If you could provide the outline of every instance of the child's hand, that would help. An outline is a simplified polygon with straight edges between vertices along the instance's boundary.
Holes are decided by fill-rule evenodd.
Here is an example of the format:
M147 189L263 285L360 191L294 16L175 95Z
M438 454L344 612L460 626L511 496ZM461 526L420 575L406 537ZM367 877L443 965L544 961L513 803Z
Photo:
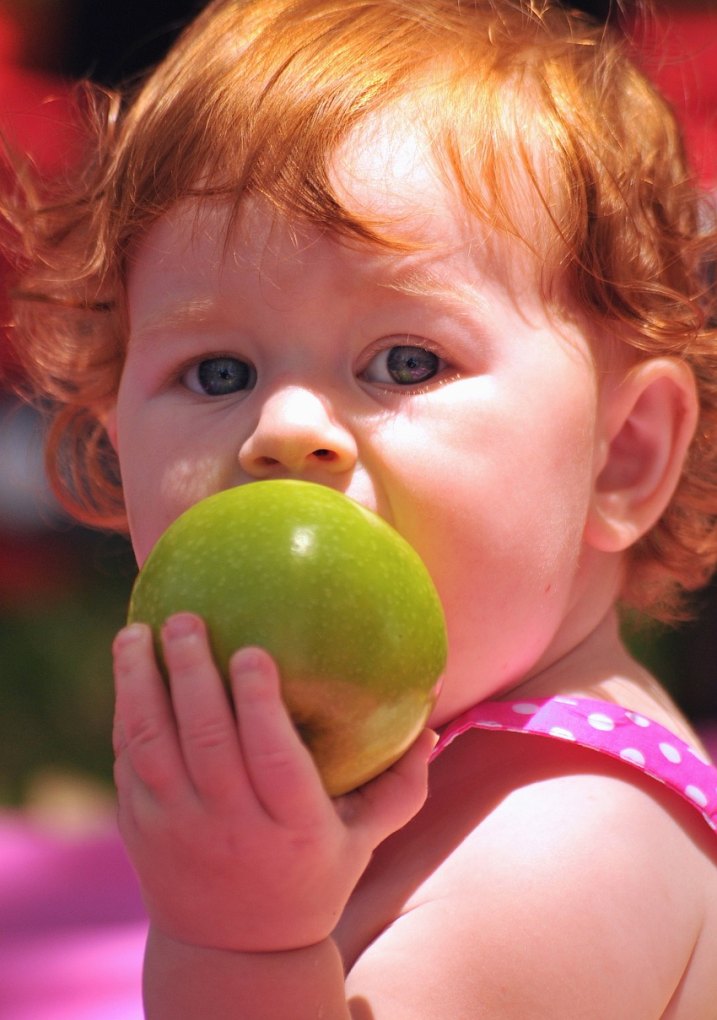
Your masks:
M327 796L310 755L292 725L280 697L278 675L270 656L258 649L244 649L234 656L230 669L236 719L211 655L201 619L182 613L167 623L162 639L171 683L168 691L157 668L149 629L138 623L121 632L114 645L117 702L114 734L120 829L140 878L151 921L172 938L202 946L250 951L284 950L311 945L330 935L375 846L418 812L426 796L427 759L433 742L427 732L393 768L361 789L334 802Z

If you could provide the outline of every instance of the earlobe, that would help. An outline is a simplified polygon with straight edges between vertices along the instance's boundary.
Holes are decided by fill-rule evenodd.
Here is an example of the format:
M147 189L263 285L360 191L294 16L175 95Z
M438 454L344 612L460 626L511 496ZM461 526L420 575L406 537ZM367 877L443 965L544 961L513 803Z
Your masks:
M596 549L607 552L621 552L630 547L655 524L667 506L680 478L685 457L696 425L698 410L695 382L690 368L681 360L670 358L654 358L642 362L628 371L618 385L612 387L601 398L599 427L602 433L602 453L593 487L592 500L585 533L586 542Z

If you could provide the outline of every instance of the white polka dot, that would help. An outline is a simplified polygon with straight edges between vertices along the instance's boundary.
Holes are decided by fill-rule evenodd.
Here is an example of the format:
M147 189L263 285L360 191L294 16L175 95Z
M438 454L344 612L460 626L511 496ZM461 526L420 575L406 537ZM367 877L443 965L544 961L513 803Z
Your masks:
M677 748L670 744L662 741L659 745L660 750L665 758L670 762L676 764L680 763L683 760L680 752Z
M608 732L613 730L615 725L614 721L608 716L602 713L595 712L590 714L588 717L588 722L591 727L597 730Z
M511 706L514 713L521 715L532 715L538 712L540 706L530 703L524 703L516 703Z
M550 728L549 732L551 736L571 741L575 740L574 734L569 730L567 728L555 726Z
M640 750L633 748L625 748L620 753L620 758L643 768L645 764L645 757Z
M645 728L650 726L650 721L644 717L636 713L629 711L628 710L625 714L633 723L641 727Z
M708 799L704 792L699 788L691 784L685 788L685 794L700 807L707 807Z
M576 699L565 696L557 696L552 700L556 703L562 704L575 707L578 703Z
M699 749L692 746L688 746L688 751L703 764L710 765L711 763L709 759L706 754L702 753Z

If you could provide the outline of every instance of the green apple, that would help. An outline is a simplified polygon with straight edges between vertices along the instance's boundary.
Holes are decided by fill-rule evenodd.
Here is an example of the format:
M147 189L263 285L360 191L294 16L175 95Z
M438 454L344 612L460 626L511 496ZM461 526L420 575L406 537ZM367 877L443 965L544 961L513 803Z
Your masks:
M445 664L447 642L442 607L428 572L414 549L383 519L331 488L296 480L266 480L226 490L197 503L173 523L154 546L136 581L130 601L129 620L150 623L158 640L159 629L168 615L185 610L199 614L206 621L215 660L226 679L231 653L247 645L262 646L274 656L280 670L283 698L302 738L313 754L327 791L334 797L369 781L399 758L422 729L433 705L436 684Z

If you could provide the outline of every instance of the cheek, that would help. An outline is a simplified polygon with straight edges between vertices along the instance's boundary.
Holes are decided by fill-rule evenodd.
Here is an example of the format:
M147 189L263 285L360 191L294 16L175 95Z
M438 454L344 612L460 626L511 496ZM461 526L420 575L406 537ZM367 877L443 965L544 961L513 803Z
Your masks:
M487 676L517 675L530 666L570 605L581 554L584 522L590 500L592 469L592 434L589 415L582 411L566 416L558 429L538 416L530 433L495 427L493 442L472 442L470 437L446 437L441 456L403 477L403 486L394 497L397 527L423 558L443 599L456 658L470 659L469 667Z
M217 458L203 449L194 451L189 443L180 443L176 430L155 430L154 435L172 437L172 441L142 442L146 430L129 428L120 434L119 454L130 533L135 556L140 567L160 536L173 521L196 502L230 484L223 476Z
M567 503L554 505L542 526L536 523L536 510L518 498L512 503L476 508L451 509L425 539L429 528L406 536L412 540L432 576L445 611L449 640L449 661L436 726L478 700L510 687L529 674L556 636L574 603L582 543L582 524Z

